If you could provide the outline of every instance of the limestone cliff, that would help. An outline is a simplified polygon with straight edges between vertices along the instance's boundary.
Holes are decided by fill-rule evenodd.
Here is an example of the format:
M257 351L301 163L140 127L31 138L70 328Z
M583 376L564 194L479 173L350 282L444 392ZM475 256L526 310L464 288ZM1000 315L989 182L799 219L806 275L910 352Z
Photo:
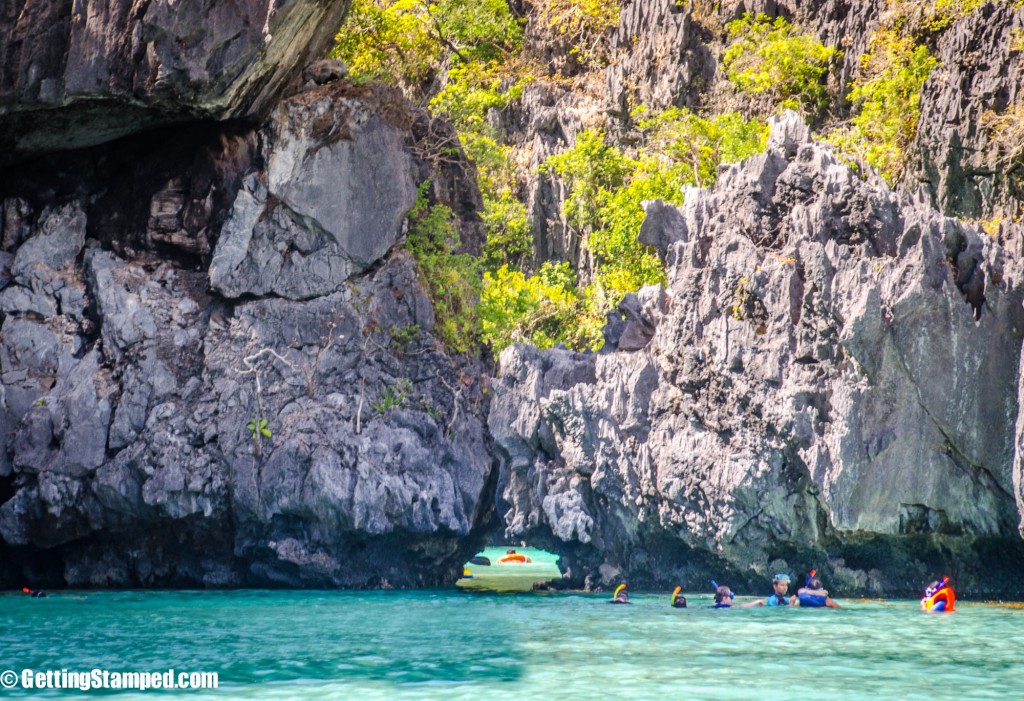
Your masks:
M738 580L780 569L818 567L840 586L883 595L909 591L939 561L967 588L1010 591L1022 561L1013 473L1019 348L1024 331L1022 266L989 237L892 192L878 179L862 181L827 149L812 142L799 117L792 114L774 123L767 153L730 168L712 190L690 192L682 209L650 202L641 238L661 250L669 271L668 289L646 288L626 302L607 328L606 352L595 355L515 346L504 352L489 424L504 462L502 486L510 534L566 551L578 575L608 586L620 576L666 587L676 580L698 584L725 571Z
M775 121L766 153L723 168L715 188L689 191L682 208L648 202L640 240L660 252L669 285L641 289L609 317L601 354L513 347L502 355L498 374L484 358L446 353L420 271L403 245L417 191L455 210L465 251L479 253L483 239L474 167L456 147L453 126L408 103L396 89L347 83L338 64L306 65L324 55L348 2L323 0L13 2L0 8L0 586L416 586L448 583L480 543L507 536L555 549L576 585L701 586L710 575L752 585L774 569L818 568L841 593L909 594L941 570L974 594L1023 594L1024 428L1019 372L1024 322L1019 182L992 172L983 115L1019 103L1021 7L992 1L959 18L934 43L942 62L923 91L920 131L907 177L894 191L872 173L857 175L791 115ZM565 184L534 167L592 126L626 139L631 105L714 110L722 92L723 23L749 10L787 16L845 54L835 80L847 82L888 4L877 1L687 3L623 1L618 25L605 36L608 62L588 65L535 21L526 40L557 79L531 82L520 99L487 117L496 134L528 155L520 195L529 208L536 258L567 260L586 272L587 248L562 218ZM994 235L948 215L989 217L1006 214Z

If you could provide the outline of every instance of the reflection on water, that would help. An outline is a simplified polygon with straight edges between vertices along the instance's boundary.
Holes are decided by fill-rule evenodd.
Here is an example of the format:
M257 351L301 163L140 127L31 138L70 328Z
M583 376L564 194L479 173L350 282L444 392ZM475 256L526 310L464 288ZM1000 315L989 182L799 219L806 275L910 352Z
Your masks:
M160 698L219 699L552 699L723 699L817 698L830 701L861 699L1024 699L1024 610L958 601L958 613L942 616L921 614L916 601L882 602L843 601L843 610L757 609L709 610L710 596L687 594L691 609L670 609L667 595L634 594L631 606L609 606L607 594L470 594L453 590L410 592L176 592L56 593L47 599L0 595L0 669L145 671L217 671L222 688L206 692L157 692ZM31 693L32 698L85 699L98 695L56 690ZM105 698L141 698L135 693L101 695ZM5 695L25 699L30 692L14 690Z

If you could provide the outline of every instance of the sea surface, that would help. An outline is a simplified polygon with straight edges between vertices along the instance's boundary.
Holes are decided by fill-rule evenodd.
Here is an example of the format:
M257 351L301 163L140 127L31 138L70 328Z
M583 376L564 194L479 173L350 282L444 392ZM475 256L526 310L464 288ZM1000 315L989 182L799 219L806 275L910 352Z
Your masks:
M113 698L413 700L652 699L783 699L829 701L872 699L1024 699L1024 609L959 601L956 614L923 615L915 601L842 601L843 610L709 609L710 596L689 594L690 609L670 609L668 593L633 594L631 606L608 605L608 594L539 593L509 594L469 592L453 588L422 591L189 591L55 592L45 600L12 593L0 594L0 670L139 671L217 671L220 688L206 691L101 691L0 689L0 698Z

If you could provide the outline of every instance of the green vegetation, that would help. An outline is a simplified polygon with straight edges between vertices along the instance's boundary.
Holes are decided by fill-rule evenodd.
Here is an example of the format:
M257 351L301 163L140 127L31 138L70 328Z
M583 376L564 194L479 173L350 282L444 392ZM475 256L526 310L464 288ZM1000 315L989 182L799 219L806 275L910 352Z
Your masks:
M482 332L497 354L510 344L522 342L530 343L542 349L561 343L580 349L597 349L601 343L600 326L596 324L593 315L586 314L585 300L577 290L574 275L568 263L553 263L547 262L532 278L503 266L493 273L485 273L480 305L480 315Z
M246 428L250 433L253 440L259 441L263 437L269 438L272 437L272 433L268 427L268 423L267 419L263 418L254 417L247 423Z
M560 36L572 46L571 52L584 64L602 64L608 59L606 41L609 31L618 25L620 9L618 0L538 0L535 4L539 22Z
M509 10L506 0L364 0L354 0L345 25L337 36L333 55L345 61L354 80L383 82L399 84L415 96L421 96L432 78L450 61L456 65L492 61L506 52L516 50L522 38L522 29Z
M606 315L628 294L647 284L665 283L665 273L657 257L636 239L644 216L643 201L660 199L681 205L685 185L711 186L716 180L719 163L737 161L764 150L767 134L767 125L732 113L706 119L683 109L673 108L646 118L642 111L634 112L641 145L628 154L608 143L602 131L588 130L580 133L573 148L550 157L540 169L561 179L570 189L564 205L565 222L581 237L593 263L593 282L580 287L567 264L546 263L534 277L506 266L485 275L480 311L483 335L497 353L511 343L528 341L542 348L561 343L576 349L598 349L603 341L601 331Z
M826 47L814 36L803 32L779 16L773 20L763 14L753 16L749 13L727 25L731 42L722 60L728 72L728 79L740 90L747 93L766 95L781 108L791 108L813 116L828 106L830 97L827 88L829 66L842 55L840 51Z
M1008 171L1016 164L1024 165L1024 102L1008 106L1002 113L987 111L983 116L981 122L982 127L988 129L990 134L989 143L993 147L996 157L996 162L1003 170Z
M404 405L412 388L411 382L403 378L398 381L394 387L387 387L379 402L373 403L372 406L379 414L383 415L393 408L402 408Z
M941 33L964 17L972 14L979 8L986 4L990 0L932 0L928 2L920 2L916 0L888 0L887 11L883 24L883 29L890 29L904 36L912 36L920 38ZM993 0L997 2L1006 2L1018 10L1023 3L1019 0Z
M479 341L476 307L480 284L480 271L479 260L468 254L459 252L460 239L451 209L442 205L429 205L427 194L429 187L429 180L421 185L417 201L409 215L410 219L407 247L417 262L435 310L436 329L444 344L450 351L462 353L471 351Z
M867 53L861 57L860 71L849 97L858 111L848 127L834 131L828 138L829 142L848 154L862 159L876 169L892 185L901 178L907 159L907 150L915 139L920 110L919 106L921 87L937 63L926 47L889 30L875 32Z

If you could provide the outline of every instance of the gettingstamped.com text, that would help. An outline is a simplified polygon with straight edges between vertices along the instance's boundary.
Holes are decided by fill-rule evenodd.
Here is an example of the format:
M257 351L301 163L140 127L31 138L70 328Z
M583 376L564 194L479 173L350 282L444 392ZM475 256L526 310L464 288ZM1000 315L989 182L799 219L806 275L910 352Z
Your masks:
M97 669L85 671L51 670L43 671L24 669L20 673L10 670L0 672L0 687L7 689L21 688L26 689L73 689L82 691L116 689L133 690L164 689L217 689L219 681L217 672L177 672L172 669L160 672L119 672Z

